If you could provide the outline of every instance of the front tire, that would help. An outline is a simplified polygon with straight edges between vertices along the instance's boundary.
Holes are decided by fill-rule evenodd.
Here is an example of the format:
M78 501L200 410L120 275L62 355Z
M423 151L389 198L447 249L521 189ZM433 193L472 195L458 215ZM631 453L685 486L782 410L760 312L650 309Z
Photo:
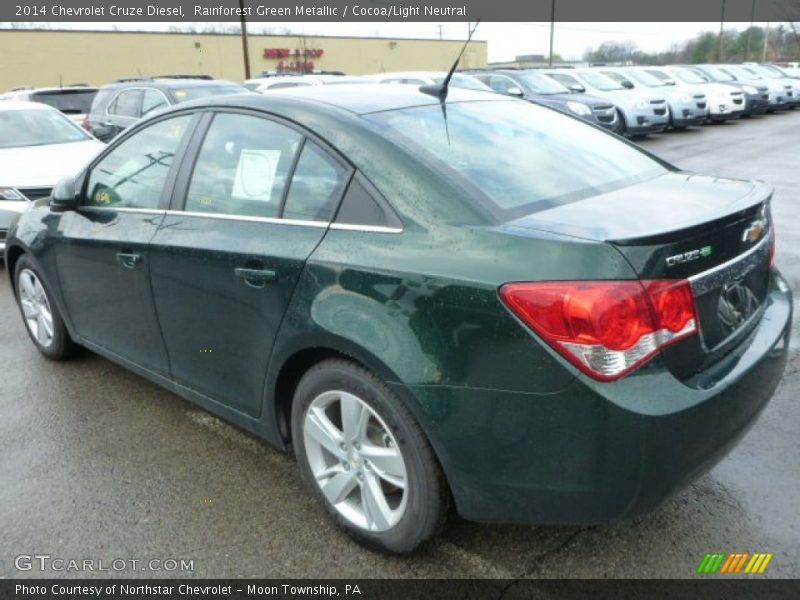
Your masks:
M75 346L71 339L49 288L38 269L28 256L24 255L17 262L15 269L15 284L16 298L28 333L36 348L46 357L53 360L64 360L73 354Z
M438 534L444 524L449 504L449 495L443 475L429 443L408 409L383 382L361 366L346 360L332 359L321 362L306 373L297 386L292 407L292 432L295 454L303 476L334 521L356 540L372 548L399 554L411 552Z

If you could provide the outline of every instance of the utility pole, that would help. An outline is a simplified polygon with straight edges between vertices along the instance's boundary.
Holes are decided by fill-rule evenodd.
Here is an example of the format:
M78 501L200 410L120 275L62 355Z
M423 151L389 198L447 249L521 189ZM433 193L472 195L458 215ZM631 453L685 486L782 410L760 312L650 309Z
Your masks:
M249 54L246 20L244 8L245 0L239 0L239 3L241 11L241 33L244 65L245 79L250 79L251 77Z
M443 38L443 26L442 24L438 24L437 26L438 30L439 40L442 40Z
M719 38L718 63L724 63L724 30L723 32L725 13L725 6L726 0L722 0L721 11L720 29Z
M755 10L756 0L752 0L750 20L749 29L748 27L746 42L746 53L745 60L749 62L750 55L751 43L751 39Z
M768 45L768 41L770 28L770 23L768 20L766 28L763 48L762 61L760 62L767 62Z
M552 67L553 65L553 58L554 36L555 8L555 0L551 0L551 12L550 35L550 43L548 61L549 66Z

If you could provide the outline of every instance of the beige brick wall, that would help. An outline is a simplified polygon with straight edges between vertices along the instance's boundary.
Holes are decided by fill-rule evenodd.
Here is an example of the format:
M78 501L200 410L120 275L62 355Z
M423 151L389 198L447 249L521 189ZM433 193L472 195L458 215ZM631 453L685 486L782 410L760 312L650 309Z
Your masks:
M240 81L244 78L241 38L237 35L113 32L0 30L0 92L19 86L54 86L79 82L99 85L121 77L175 73L206 73L218 78ZM254 76L261 71L275 68L280 60L263 58L264 48L318 48L324 50L323 56L313 59L316 69L341 70L353 75L387 71L410 70L447 70L464 42L453 41L309 36L305 37L252 35L249 40L251 70ZM485 42L472 42L461 62L462 67L486 66L487 62L487 46Z

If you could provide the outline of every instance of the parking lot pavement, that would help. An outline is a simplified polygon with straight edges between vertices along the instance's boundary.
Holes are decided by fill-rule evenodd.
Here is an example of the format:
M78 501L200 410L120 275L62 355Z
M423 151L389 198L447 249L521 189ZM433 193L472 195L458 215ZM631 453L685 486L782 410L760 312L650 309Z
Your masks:
M355 545L332 525L301 484L293 459L118 366L89 353L67 363L50 363L39 355L28 340L12 297L6 272L0 269L0 547L0 577L36 577L37 571L17 572L14 556L35 553L75 559L194 559L193 573L121 571L126 576L271 577L691 577L706 551L775 553L765 577L800 576L800 521L797 500L800 495L800 362L795 349L784 381L770 405L746 439L716 468L650 515L623 524L589 527L480 526L452 518L441 540L413 558L379 556ZM686 169L734 177L763 179L775 185L774 213L778 235L778 264L795 290L800 290L800 155L797 151L799 111L664 135L640 142L649 150ZM800 347L795 319L794 348Z

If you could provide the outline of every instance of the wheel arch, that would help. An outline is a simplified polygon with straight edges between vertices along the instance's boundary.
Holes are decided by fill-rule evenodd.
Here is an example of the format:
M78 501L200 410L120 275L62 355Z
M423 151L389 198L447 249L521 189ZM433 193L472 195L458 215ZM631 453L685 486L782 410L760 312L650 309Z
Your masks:
M287 447L291 447L291 427L290 418L295 389L306 372L314 366L327 359L338 358L351 361L372 372L384 382L399 382L400 380L396 373L381 360L365 349L358 347L350 341L333 336L325 336L325 339L295 343L282 353L274 372L268 381L268 390L272 391L270 410L283 444ZM416 417L418 411L413 407L409 407ZM408 404L407 399L402 400Z

